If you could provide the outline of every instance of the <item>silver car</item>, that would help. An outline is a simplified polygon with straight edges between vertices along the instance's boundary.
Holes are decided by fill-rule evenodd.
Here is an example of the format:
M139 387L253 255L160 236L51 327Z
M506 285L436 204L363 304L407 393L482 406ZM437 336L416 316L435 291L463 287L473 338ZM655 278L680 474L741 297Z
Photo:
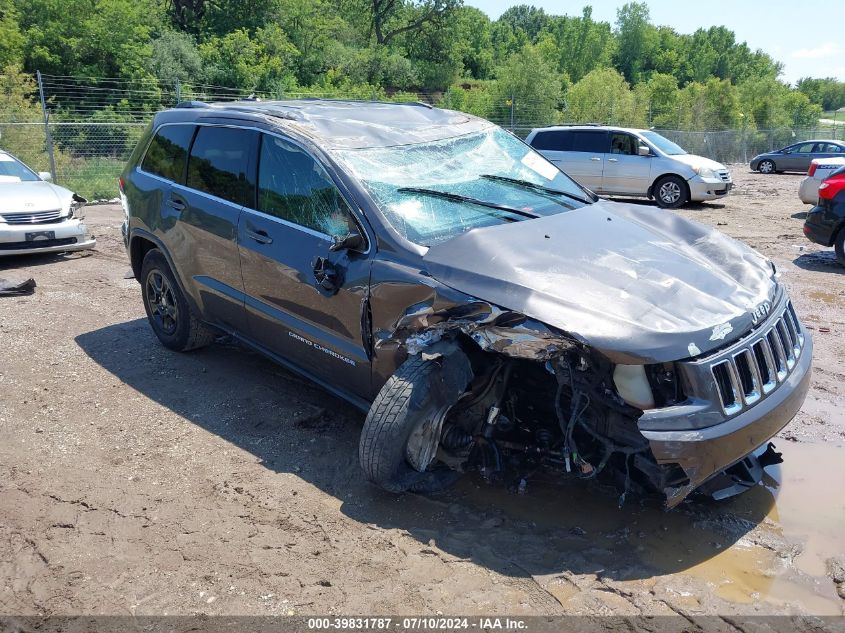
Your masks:
M50 182L50 174L46 172L36 173L8 152L0 151L0 256L36 253L75 251L94 248L96 242L81 219L80 211L86 200L69 190Z
M839 157L845 156L845 143L833 140L807 140L780 149L755 156L750 162L751 169L766 174L788 171L807 172L813 159Z
M707 158L689 154L679 146L652 130L583 125L579 126L561 126L535 129L526 137L526 142L580 184L602 195L639 196L653 198L662 208L677 208L688 202L713 200L727 195L733 184L729 170L722 164Z
M804 204L816 205L819 204L819 187L823 181L835 171L845 165L845 155L839 158L833 158L815 159L812 161L806 177L802 180L799 186L799 197Z

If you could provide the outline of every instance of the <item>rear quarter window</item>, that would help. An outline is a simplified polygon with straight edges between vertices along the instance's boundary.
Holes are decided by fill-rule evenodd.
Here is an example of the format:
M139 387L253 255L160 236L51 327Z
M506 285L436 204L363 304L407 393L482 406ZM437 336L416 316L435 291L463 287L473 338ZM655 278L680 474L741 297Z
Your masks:
M141 167L146 172L177 183L184 183L184 175L189 147L196 127L192 125L165 125L156 132L147 150Z
M572 133L569 131L546 131L537 133L531 142L531 146L538 150L557 151L570 151L572 148Z

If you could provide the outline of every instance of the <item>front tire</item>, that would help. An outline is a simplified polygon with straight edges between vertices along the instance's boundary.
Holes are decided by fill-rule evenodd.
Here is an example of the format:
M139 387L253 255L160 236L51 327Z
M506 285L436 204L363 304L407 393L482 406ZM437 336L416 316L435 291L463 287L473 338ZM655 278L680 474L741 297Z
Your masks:
M839 262L843 266L845 266L845 225L839 231L834 243L834 245L836 256Z
M152 249L145 255L142 265L140 277L144 307L152 329L162 344L169 349L182 352L206 346L213 342L215 335L213 331L196 318L181 290L163 254L157 249Z
M441 398L437 398L437 386L440 381L438 360L424 360L420 355L408 359L384 385L370 408L362 430L359 447L359 461L368 480L389 492L411 491L425 493L438 492L450 486L462 475L434 461L413 467L414 456L409 456L409 447L420 434L420 429L427 428L437 434L433 439L435 449L439 443L443 420L448 412Z
M659 207L667 209L675 209L685 204L689 200L689 195L686 183L682 178L672 175L662 177L656 182L653 189L655 198Z
M775 163L771 160L767 159L762 161L758 165L758 171L761 173L766 175L775 173L776 169Z

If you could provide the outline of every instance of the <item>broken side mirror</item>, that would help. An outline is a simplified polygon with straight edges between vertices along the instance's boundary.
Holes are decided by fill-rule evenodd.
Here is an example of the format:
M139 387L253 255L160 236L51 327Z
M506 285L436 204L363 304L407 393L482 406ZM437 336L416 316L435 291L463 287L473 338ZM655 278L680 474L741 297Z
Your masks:
M363 236L356 232L351 232L344 236L334 236L332 245L329 248L330 251L335 252L343 250L351 250L358 251L363 250L365 243Z
M641 156L652 156L651 151L649 147L645 145L639 145L638 148L638 155Z

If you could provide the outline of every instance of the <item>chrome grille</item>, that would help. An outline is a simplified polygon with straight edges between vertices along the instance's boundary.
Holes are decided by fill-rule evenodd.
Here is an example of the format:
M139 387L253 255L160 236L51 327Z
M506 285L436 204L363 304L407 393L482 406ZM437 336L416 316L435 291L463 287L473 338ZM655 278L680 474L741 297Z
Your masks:
M52 210L33 212L25 212L5 213L0 215L5 223L15 225L36 224L54 222L60 219L62 215L62 211L58 209Z
M713 363L710 368L720 397L723 411L728 415L734 415L753 405L773 391L792 371L803 350L805 339L791 301L779 316L749 338L741 348L732 352L729 357Z
M719 170L717 173L723 182L730 182L731 178L730 176L730 172L727 170Z

